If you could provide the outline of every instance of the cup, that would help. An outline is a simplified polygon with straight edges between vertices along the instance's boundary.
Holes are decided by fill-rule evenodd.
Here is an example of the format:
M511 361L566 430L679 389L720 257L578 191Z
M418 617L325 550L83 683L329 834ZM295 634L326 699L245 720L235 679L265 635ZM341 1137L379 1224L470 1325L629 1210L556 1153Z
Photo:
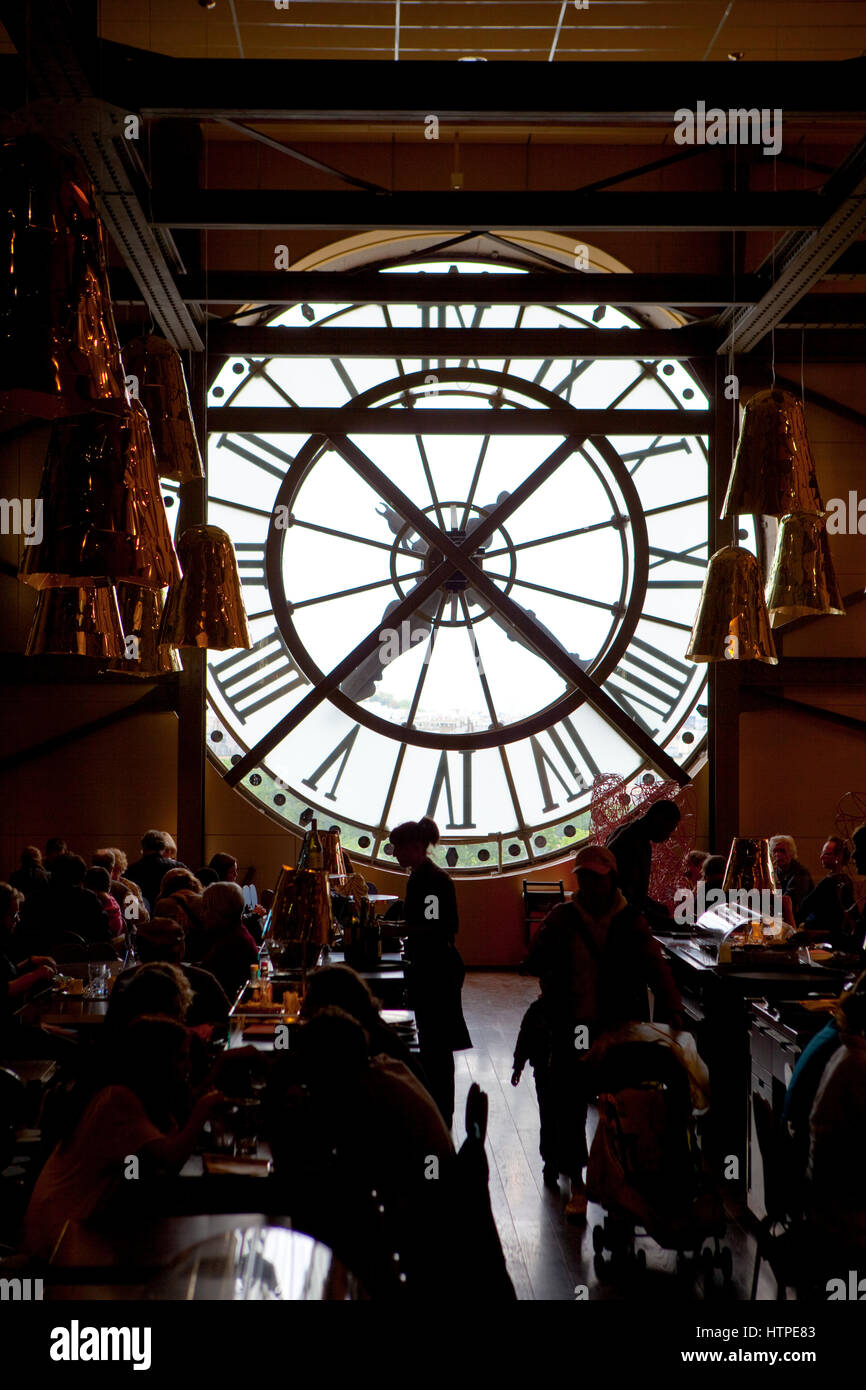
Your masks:
M88 982L87 997L94 999L103 999L108 997L108 987L107 983L108 973L107 963L101 962L89 962L88 967Z
M257 1098L242 1098L235 1103L235 1155L239 1157L256 1156L258 1144L258 1126L260 1103Z

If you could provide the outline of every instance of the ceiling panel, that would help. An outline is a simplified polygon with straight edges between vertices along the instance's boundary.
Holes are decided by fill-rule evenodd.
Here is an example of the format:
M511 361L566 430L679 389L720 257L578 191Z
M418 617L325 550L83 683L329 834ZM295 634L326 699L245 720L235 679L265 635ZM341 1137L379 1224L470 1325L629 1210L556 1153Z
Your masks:
M288 9L277 8L274 0L215 0L214 9L202 9L195 0L150 0L130 6L127 0L101 0L101 34L107 39L180 57L280 57L315 60L484 58L488 61L723 60L733 51L745 60L844 59L866 53L866 5L860 0L823 0L819 3L789 3L785 0L593 0L586 9L578 9L573 0L399 0L289 0Z

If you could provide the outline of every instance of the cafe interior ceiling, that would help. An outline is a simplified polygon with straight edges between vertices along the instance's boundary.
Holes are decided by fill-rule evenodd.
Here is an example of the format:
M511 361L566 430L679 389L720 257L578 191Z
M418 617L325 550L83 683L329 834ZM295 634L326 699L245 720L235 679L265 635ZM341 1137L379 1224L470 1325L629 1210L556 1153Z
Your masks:
M489 61L724 61L732 54L746 61L840 60L861 56L866 46L866 12L859 0L822 0L821 4L770 0L590 0L589 4L563 0L290 0L219 0L206 10L195 0L149 0L131 6L127 0L103 0L99 8L102 38L179 57L294 58L308 60L454 60L479 57Z

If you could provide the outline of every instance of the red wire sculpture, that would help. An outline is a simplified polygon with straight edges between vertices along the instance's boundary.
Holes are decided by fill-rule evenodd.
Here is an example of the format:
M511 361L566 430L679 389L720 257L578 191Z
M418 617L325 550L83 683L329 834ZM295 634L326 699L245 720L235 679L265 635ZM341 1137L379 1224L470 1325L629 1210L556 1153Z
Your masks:
M694 845L696 817L696 799L693 783L681 788L674 780L661 781L649 774L642 775L651 780L634 782L630 785L616 774L604 774L596 778L593 784L590 812L592 828L586 843L603 845L612 831L642 815L652 803L662 799L674 800L681 812L680 822L668 840L654 846L649 895L659 903L673 904L676 889L681 885L687 855Z

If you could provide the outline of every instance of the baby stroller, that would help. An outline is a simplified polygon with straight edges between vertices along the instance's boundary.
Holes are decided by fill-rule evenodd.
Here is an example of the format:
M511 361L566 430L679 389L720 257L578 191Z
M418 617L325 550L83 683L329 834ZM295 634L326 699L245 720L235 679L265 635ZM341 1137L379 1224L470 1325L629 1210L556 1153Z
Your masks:
M587 1198L605 1208L605 1221L593 1229L594 1269L601 1280L612 1270L614 1277L646 1267L646 1250L636 1247L636 1237L648 1236L664 1249L677 1251L677 1271L693 1279L699 1264L709 1285L717 1268L728 1285L732 1276L732 1252L720 1243L726 1233L726 1219L721 1199L706 1178L698 1150L694 1111L706 1107L706 1071L688 1034L675 1034L663 1024L631 1024L601 1038L586 1056L591 1087L597 1097L598 1125L590 1152L587 1171Z

